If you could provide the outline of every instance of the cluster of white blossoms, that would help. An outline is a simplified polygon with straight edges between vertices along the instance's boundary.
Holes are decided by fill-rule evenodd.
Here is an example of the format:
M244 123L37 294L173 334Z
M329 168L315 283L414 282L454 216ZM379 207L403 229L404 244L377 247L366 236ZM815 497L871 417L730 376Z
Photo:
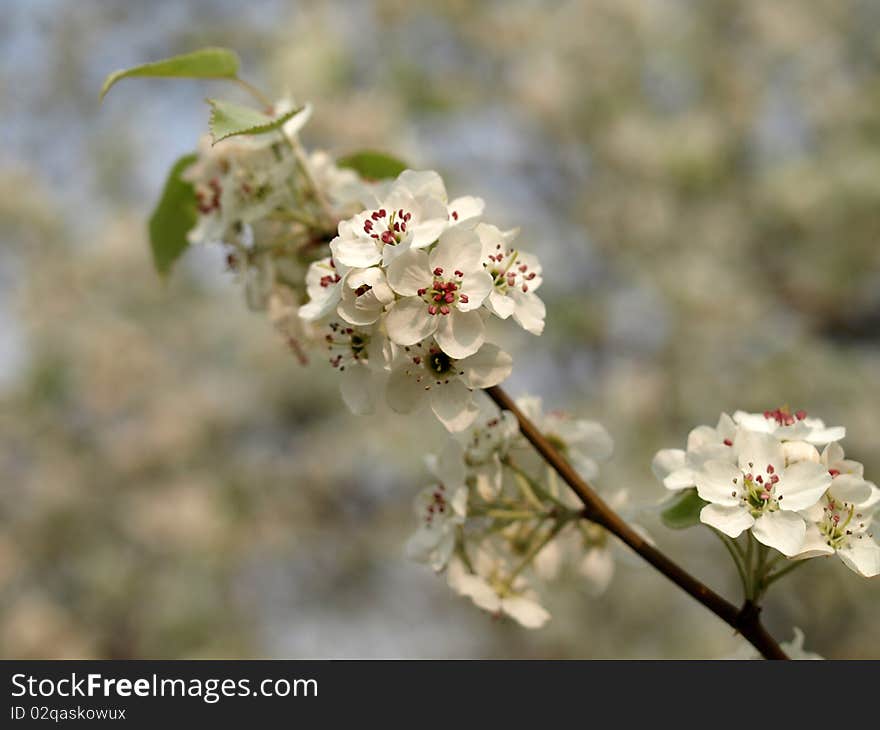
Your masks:
M827 427L821 419L811 418L803 411L791 412L788 408L757 413L736 412L732 417L722 414L716 427L700 426L689 434L686 450L668 449L656 453L653 470L670 491L693 489L705 503L700 512L700 521L734 539L747 530L760 543L793 560L836 554L847 567L866 578L880 574L880 548L872 535L872 521L880 503L880 488L865 479L861 463L846 459L839 442L845 435L844 427Z
M441 453L427 457L435 481L416 497L415 508L418 525L406 548L411 558L429 564L436 572L445 571L450 588L496 616L506 615L528 628L541 628L551 616L541 604L536 582L554 579L567 560L588 580L595 594L608 586L614 570L613 538L605 529L580 518L581 504L521 435L515 418L508 412L498 410L485 399L477 422L448 441ZM596 479L600 463L610 458L613 446L611 437L599 423L578 419L560 411L544 412L539 398L523 397L516 403L586 479ZM626 502L624 492L609 497L618 508Z
M199 221L188 237L192 243L221 242L228 247L228 264L242 279L249 307L268 310L271 319L295 351L303 357L310 346L326 349L330 364L339 371L342 398L355 414L371 413L380 397L396 412L411 413L426 403L451 433L466 429L478 416L473 391L501 383L512 370L512 358L495 343L487 341L487 320L508 318L535 336L543 332L545 307L536 293L542 282L540 262L515 244L516 230L503 231L481 220L485 204L477 197L448 198L443 180L436 172L405 170L392 180L366 181L352 170L339 168L325 152L304 153L296 136L311 114L307 106L275 132L255 137L234 137L212 146L207 140L201 144L197 160L183 175L197 190ZM277 104L278 113L292 107L291 101Z
M355 412L369 412L379 388L389 406L397 412L411 413L426 402L450 432L459 432L473 423L478 414L473 391L501 383L511 372L513 359L496 344L486 341L487 320L491 317L511 318L534 335L542 333L545 307L535 292L541 282L541 267L535 258L518 251L512 243L514 232L505 233L480 221L484 202L471 197L448 201L444 184L437 172L404 170L392 183L375 187L364 211L339 223L337 236L330 242L330 255L311 264L307 278L310 301L300 310L300 317L313 325L356 334L355 350L338 349L339 365L361 364L359 374L343 376L357 379L359 392L371 394L355 404L349 396L345 399ZM370 356L361 356L369 346Z

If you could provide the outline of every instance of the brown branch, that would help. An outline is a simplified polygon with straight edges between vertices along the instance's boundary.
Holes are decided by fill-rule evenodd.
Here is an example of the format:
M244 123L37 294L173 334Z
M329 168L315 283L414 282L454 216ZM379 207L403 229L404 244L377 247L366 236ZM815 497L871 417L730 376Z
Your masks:
M506 392L497 385L486 389L486 393L501 409L509 411L517 418L522 434L546 461L572 489L584 505L583 517L602 526L621 540L662 574L741 634L767 659L789 659L785 653L760 622L760 607L747 600L740 609L713 591L644 539L604 502L601 498L522 412Z

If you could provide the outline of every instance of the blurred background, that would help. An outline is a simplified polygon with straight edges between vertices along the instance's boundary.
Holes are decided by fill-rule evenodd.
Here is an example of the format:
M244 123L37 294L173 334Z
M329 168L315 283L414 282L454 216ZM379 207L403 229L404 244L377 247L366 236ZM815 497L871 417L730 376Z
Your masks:
M598 598L573 574L551 585L545 595L554 620L537 633L489 618L403 555L413 497L426 478L420 456L440 434L399 418L378 423L349 415L323 362L300 368L262 317L248 313L218 251L195 250L164 286L152 269L144 225L172 161L195 146L209 116L202 97L223 92L222 84L152 80L125 81L99 107L97 90L108 71L208 45L230 45L242 54L245 76L275 96L287 91L316 106L304 140L340 154L374 146L446 175L451 195L482 194L493 223L522 227L522 241L544 261L548 327L539 344L523 336L509 387L606 423L618 448L600 482L651 504L665 495L649 471L655 449L682 445L690 428L738 408L757 410L789 404L849 428L845 449L880 480L880 245L880 4L867 0L609 0L485 2L230 0L131 2L4 0L0 44L0 241L0 655L7 657L598 657L716 657L740 646L726 626L650 570L623 560L608 593ZM829 657L880 657L880 581L862 580L833 559L812 561L771 593L764 615L780 640L802 627L807 648ZM647 529L673 556L732 599L740 590L722 546L701 528L676 534L650 522Z

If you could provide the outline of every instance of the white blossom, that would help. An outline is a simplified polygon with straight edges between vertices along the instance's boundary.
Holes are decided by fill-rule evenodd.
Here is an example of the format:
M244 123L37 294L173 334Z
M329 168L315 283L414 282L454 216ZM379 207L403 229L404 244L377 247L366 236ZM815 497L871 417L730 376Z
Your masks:
M519 432L518 422L510 411L501 411L493 405L480 410L482 414L464 436L464 459L467 470L467 478L484 500L490 501L497 497L501 490L503 482L503 461Z
M445 187L437 172L407 170L402 172L386 195L350 219L339 222L338 235L329 245L336 260L345 266L364 268L381 263L387 266L398 256L411 248L416 249L425 248L435 242L447 227L448 219Z
M735 412L733 418L736 423L751 431L771 434L783 441L804 441L816 445L823 445L845 438L846 431L844 427L827 427L821 419L808 417L806 411L800 410L793 412L786 408L778 408L760 413Z
M517 229L502 232L494 225L479 223L475 229L480 240L482 265L492 278L492 288L486 302L486 308L501 319L511 317L528 332L539 336L543 331L546 309L544 303L535 293L542 282L542 268L536 256L518 250L511 245L518 231Z
M480 262L480 243L475 233L467 229L455 228L445 233L430 254L420 250L409 250L395 259L388 268L388 283L401 298L389 307L386 317L386 327L391 341L403 346L413 345L433 335L443 351L452 358L463 358L475 353L485 340L485 325L478 310L490 292L492 285L491 278L482 268Z
M668 490L680 490L695 486L695 475L709 459L735 461L734 440L737 429L736 425L729 415L722 413L715 428L703 424L695 428L688 435L686 450L676 449L664 449L657 452L652 463L653 472Z
M742 431L736 436L737 464L724 460L708 460L694 476L699 497L710 503L702 508L701 521L734 538L749 528L758 541L788 556L798 553L802 548L807 527L799 512L815 505L831 484L831 477L821 465L811 461L798 461L787 465L782 444L776 437L768 433Z
M435 415L449 431L458 432L470 426L479 414L479 406L475 404L473 390L497 385L508 376L512 368L512 358L493 344L487 343L473 354L461 359L452 358L431 340L401 349L392 367L386 390L388 404L397 412L410 413L419 409L424 402L429 402Z
M880 574L880 548L874 539L871 531L875 513L880 502L880 489L862 478L862 464L844 458L843 450L837 443L827 446L822 455L822 461L831 476L831 484L827 492L818 503L801 512L807 521L806 537L801 550L794 558L803 559L836 554L847 567L866 578Z
M599 464L609 459L613 452L613 440L605 428L598 422L574 418L566 412L557 410L544 412L541 398L529 396L517 399L517 405L551 443L575 468L588 481L596 479L599 473ZM529 454L536 455L530 444L521 439L519 448Z
M443 570L450 558L456 545L456 532L466 519L468 491L465 482L465 470L461 446L451 438L442 452L437 456L430 455L426 460L430 470L437 482L420 492L415 501L415 512L420 525L407 543L406 552L411 559L430 564L435 571Z
M475 572L470 572L461 559L455 557L451 560L447 569L447 580L450 587L458 593L471 599L475 605L497 616L507 615L525 627L534 629L542 627L551 616L540 603L537 595L528 585L526 580L522 575L518 575L511 581L509 568L504 560L486 545L481 545L470 559Z

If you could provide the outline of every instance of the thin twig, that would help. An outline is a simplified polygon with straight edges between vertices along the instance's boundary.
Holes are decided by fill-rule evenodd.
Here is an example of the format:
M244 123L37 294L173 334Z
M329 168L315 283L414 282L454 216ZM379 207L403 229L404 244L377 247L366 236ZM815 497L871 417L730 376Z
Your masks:
M713 591L648 542L607 505L522 412L502 388L495 386L486 389L486 393L501 409L509 411L517 418L521 432L537 451L571 488L584 505L583 517L600 525L616 536L656 569L741 634L767 659L788 659L787 655L760 622L760 608L748 599L740 609Z

